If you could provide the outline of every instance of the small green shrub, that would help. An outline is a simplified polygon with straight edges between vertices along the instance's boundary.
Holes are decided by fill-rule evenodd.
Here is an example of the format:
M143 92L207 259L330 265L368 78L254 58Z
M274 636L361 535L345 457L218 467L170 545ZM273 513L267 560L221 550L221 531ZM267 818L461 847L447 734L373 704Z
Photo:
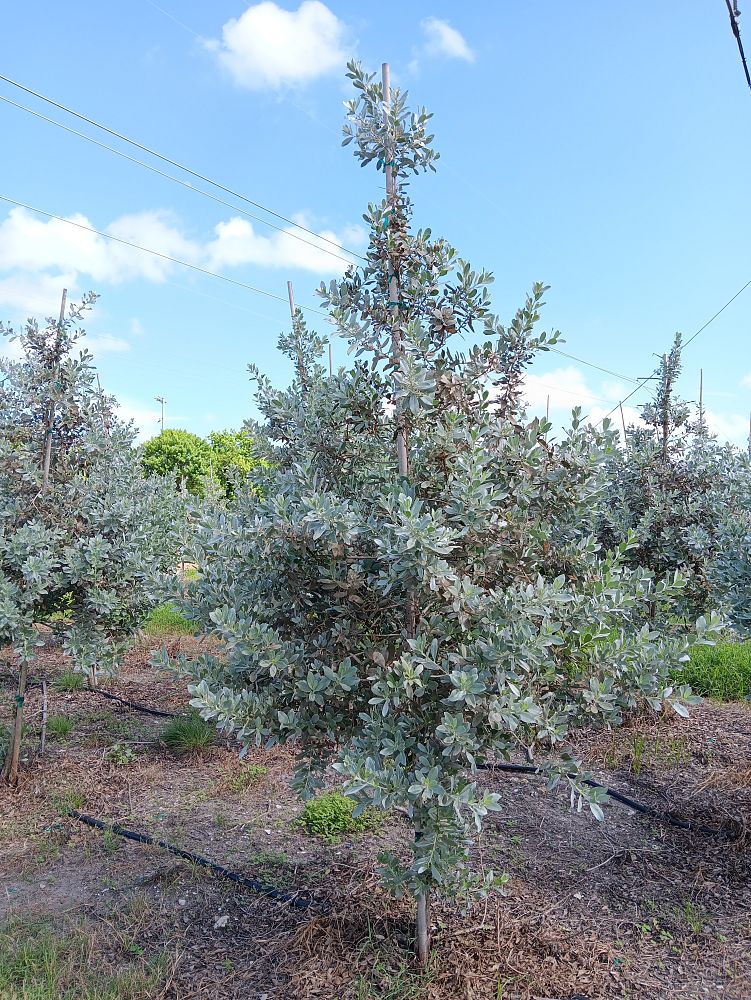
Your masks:
M75 789L67 789L61 792L53 794L51 798L53 804L57 811L62 814L66 814L71 810L79 810L83 807L85 800L83 793Z
M188 715L176 718L170 721L164 729L161 738L168 748L177 754L186 754L203 749L213 744L215 735L215 730L213 726L204 720L196 712L192 712Z
M297 821L309 836L317 836L329 842L337 842L343 834L359 833L377 828L380 824L380 814L374 809L366 808L360 816L353 816L355 805L354 800L335 790L322 794L308 801Z
M193 635L196 630L195 624L184 617L170 602L159 606L150 613L143 627L143 632L147 635L154 637L173 635Z
M728 642L719 642L714 646L696 646L691 650L690 660L676 674L676 679L683 683L688 683L697 694L727 701L745 699L751 697L751 642L738 643Z
M224 785L227 791L236 793L240 792L257 783L268 773L268 769L261 765L249 764L244 766L241 770L230 776L225 780Z
M105 754L105 758L110 762L120 766L124 766L133 762L136 756L131 747L124 743L118 741L111 746Z
M71 692L81 690L85 687L85 680L83 674L69 670L62 673L55 682L55 687L59 690L65 692Z
M75 722L70 716L52 716L48 719L47 728L50 735L63 739L68 737L73 731L75 727Z

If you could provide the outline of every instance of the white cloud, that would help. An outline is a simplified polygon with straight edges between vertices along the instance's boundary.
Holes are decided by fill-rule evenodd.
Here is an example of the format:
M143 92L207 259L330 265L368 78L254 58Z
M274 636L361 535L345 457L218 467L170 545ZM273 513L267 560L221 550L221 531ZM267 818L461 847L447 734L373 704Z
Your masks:
M745 387L751 388L751 373L745 375L741 380L741 385Z
M106 333L104 334L87 334L81 343L81 346L87 348L92 355L97 358L109 353L120 353L130 350L130 344L124 339Z
M215 239L207 245L206 250L208 266L213 269L250 264L274 267L298 268L324 274L341 274L347 269L347 262L351 259L342 249L344 242L360 244L363 238L363 231L358 227L348 227L342 236L325 229L317 236L302 234L307 243L293 237L294 230L289 229L266 236L258 233L250 222L243 218L235 217L225 222L220 222L215 228ZM304 217L296 216L293 220L304 225Z
M122 397L118 397L117 417L126 422L132 421L138 430L136 441L141 443L157 435L160 429L160 408Z
M59 273L32 274L19 272L14 269L9 275L0 278L0 318L13 317L14 325L28 317L35 317L41 321L48 316L58 316L63 287L69 289L69 300L75 284L75 272ZM0 235L2 232L2 224L0 224Z
M583 372L575 366L569 365L540 375L528 373L524 382L524 397L527 403L530 416L544 416L548 405L553 426L568 425L572 408L578 406L582 407L582 415L588 423L597 424L615 408L628 391L621 383L606 380L596 386L590 386ZM639 410L626 405L623 409L623 416L627 427L633 424L642 425ZM622 424L620 410L610 415L611 422L620 430Z
M347 32L345 24L320 0L305 0L296 11L286 11L270 0L248 7L238 18L227 21L222 27L222 40L209 40L204 43L237 85L250 89L277 89L286 85L301 84L343 68L347 59L344 43Z
M720 414L710 410L706 410L707 425L711 433L717 436L720 443L730 442L740 447L747 447L749 438L749 415L731 414Z
M72 285L75 274L85 274L95 281L116 284L137 278L161 282L173 266L170 262L109 240L90 231L94 227L84 215L76 213L67 217L68 221L42 220L23 208L12 208L8 216L0 225L0 269L34 273L54 270L66 272ZM106 232L165 254L193 261L200 255L200 249L180 233L167 213L153 211L122 216L107 227Z
M426 40L421 50L427 55L437 57L444 57L463 60L471 63L475 61L475 55L462 34L447 22L434 17L430 17L423 20L420 25Z
M75 225L56 220L42 220L25 209L15 207L0 223L0 319L10 319L15 326L31 315L40 320L58 314L62 289L67 287L69 302L80 298L80 291L137 280L161 283L180 267L168 260L111 241L88 230L94 228L85 216L77 213L68 217ZM245 218L235 217L217 224L208 242L187 237L178 220L165 211L146 211L118 217L102 231L194 265L214 270L245 265L290 269L299 268L324 277L342 274L351 258L342 246L361 246L366 235L360 226L346 226L338 233L326 228L313 235L290 228L267 235L258 231ZM130 319L129 334L140 337L144 328L137 318ZM293 216L295 222L312 229L312 223L302 214ZM125 348L101 341L99 351Z

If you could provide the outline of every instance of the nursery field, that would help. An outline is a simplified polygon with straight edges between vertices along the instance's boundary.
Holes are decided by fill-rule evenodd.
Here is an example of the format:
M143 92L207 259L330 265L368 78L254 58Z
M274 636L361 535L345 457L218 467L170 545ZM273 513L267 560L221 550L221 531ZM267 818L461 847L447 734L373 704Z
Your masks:
M502 796L504 810L488 817L473 858L478 869L508 873L506 888L480 903L437 902L432 911L433 955L426 971L416 970L411 905L387 896L377 878L378 854L385 847L407 854L411 832L397 814L354 822L336 795L307 812L286 785L293 766L288 750L251 750L242 762L235 747L196 720L151 715L78 687L58 649L47 648L35 671L48 682L47 748L40 756L41 688L28 695L21 782L0 803L0 996L5 1000L157 1000L318 998L324 1000L489 998L511 1000L629 997L633 1000L720 997L743 1000L751 996L751 862L744 822L751 813L751 703L704 701L687 720L674 715L636 720L618 732L590 735L575 748L598 780L656 811L704 829L687 830L615 802L605 807L605 823L570 809L564 790L547 793L537 776L484 772L480 780ZM189 712L183 684L149 667L150 639L144 636L105 691L164 713ZM280 891L275 899L159 848L88 826L70 815L71 810L160 839ZM4 706L12 705L12 659L0 654ZM175 634L166 643L189 650L197 640Z

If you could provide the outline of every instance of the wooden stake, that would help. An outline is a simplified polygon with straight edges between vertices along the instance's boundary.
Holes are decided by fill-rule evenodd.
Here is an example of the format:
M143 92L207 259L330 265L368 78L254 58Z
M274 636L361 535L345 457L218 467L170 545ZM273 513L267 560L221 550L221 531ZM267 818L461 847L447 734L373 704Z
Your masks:
M302 354L298 340L296 349L297 353L297 370L302 389L306 390L308 386L308 379L303 360ZM292 323L293 334L297 332L297 322L296 309L294 297L293 285L291 281L287 281L288 296Z
M49 400L45 431L45 440L43 458L43 488L47 487L49 480L55 407L54 400ZM59 366L59 352L61 343L67 296L67 289L63 288L55 348L53 376L57 371Z
M48 709L47 688L47 683L45 678L42 678L41 684L42 688L42 718L40 740L40 755L44 755L46 746L46 736Z
M663 383L662 431L662 454L663 462L667 463L668 459L669 416L670 390L670 378L668 370L668 355L663 353L663 364L664 368Z
M625 419L622 402L619 401L619 406L622 423L624 439L624 444L626 444L627 440Z
M398 277L390 258L389 297L393 318L392 333L392 364L397 368L401 359L401 339L399 325L399 288ZM399 473L403 476L409 476L409 466L405 425L403 416L397 418L397 430L396 439ZM396 191L393 164L388 160L385 167L386 177L386 191L389 208L389 223L396 215ZM387 113L391 106L390 83L390 69L388 63L382 63L382 81L384 109ZM386 155L392 155L389 150Z
M24 701L27 689L28 675L28 661L23 660L20 665L19 679L15 704L15 711L12 730L8 748L0 777L4 781L13 786L17 785L20 756L23 721L23 711Z

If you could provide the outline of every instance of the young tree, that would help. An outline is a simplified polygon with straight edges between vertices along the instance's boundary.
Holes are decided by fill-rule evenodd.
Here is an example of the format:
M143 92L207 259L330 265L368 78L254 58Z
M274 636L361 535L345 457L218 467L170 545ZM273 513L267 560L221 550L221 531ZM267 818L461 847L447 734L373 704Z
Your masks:
M601 508L598 535L605 547L618 545L632 534L636 543L630 554L630 561L648 569L659 578L679 571L687 582L676 609L688 620L718 607L723 599L718 575L711 568L722 555L723 540L732 537L732 524L748 509L749 483L749 460L731 445L722 446L707 431L703 412L693 421L690 406L676 395L676 383L681 371L681 336L677 334L671 351L661 359L653 399L642 408L643 427L630 427L624 448L612 452L607 473L608 485Z
M247 744L293 743L299 751L295 785L305 796L318 787L329 764L339 772L360 810L370 803L402 813L415 831L410 859L387 857L382 874L393 890L417 899L417 952L424 963L429 949L429 895L434 888L450 894L460 884L482 894L495 878L473 879L466 871L472 837L488 812L504 809L501 797L477 787L477 764L523 751L556 781L565 780L601 818L602 791L589 788L565 749L568 731L588 721L616 726L628 710L672 704L682 714L684 694L668 681L687 644L649 629L648 605L668 603L681 588L680 578L655 582L647 571L626 569L630 539L610 553L602 553L589 531L604 484L600 472L615 435L574 426L559 447L547 446L547 424L526 421L522 406L524 371L534 356L557 338L535 331L545 288L538 284L507 327L490 310L488 273L474 271L446 241L410 227L412 205L405 190L407 175L435 167L428 112L411 113L401 92L391 94L353 63L348 74L358 94L349 104L344 143L354 142L357 159L388 173L388 198L367 210L370 237L366 265L320 291L356 361L330 378L317 360L322 344L298 319L280 344L297 371L291 389L279 392L258 372L257 402L277 451L274 467L257 470L258 495L247 492L200 538L200 578L190 589L187 611L222 642L220 653L182 664L192 674L192 704Z
M146 475L173 476L177 486L184 484L189 493L199 497L204 497L207 476L209 478L211 467L211 448L209 443L197 435L183 429L167 429L145 443L142 448L142 465Z
M114 418L113 400L98 391L89 353L75 350L83 332L76 325L96 297L91 294L65 316L41 329L31 320L19 335L1 326L2 333L18 340L22 351L21 361L0 360L0 643L10 643L19 658L19 676L12 733L2 775L11 784L17 781L25 698L30 667L42 642L38 626L42 622L55 631L75 664L94 684L97 671L112 669L167 582L178 558L184 512L174 489L165 480L144 481L132 443L133 431ZM63 620L51 619L52 613L63 610Z
M206 440L186 430L168 429L144 444L142 450L142 465L146 475L173 476L177 485L184 485L189 493L202 499L215 492L228 499L232 498L238 485L246 479L250 471L262 460L253 435L247 427L239 431L229 430L212 432Z

